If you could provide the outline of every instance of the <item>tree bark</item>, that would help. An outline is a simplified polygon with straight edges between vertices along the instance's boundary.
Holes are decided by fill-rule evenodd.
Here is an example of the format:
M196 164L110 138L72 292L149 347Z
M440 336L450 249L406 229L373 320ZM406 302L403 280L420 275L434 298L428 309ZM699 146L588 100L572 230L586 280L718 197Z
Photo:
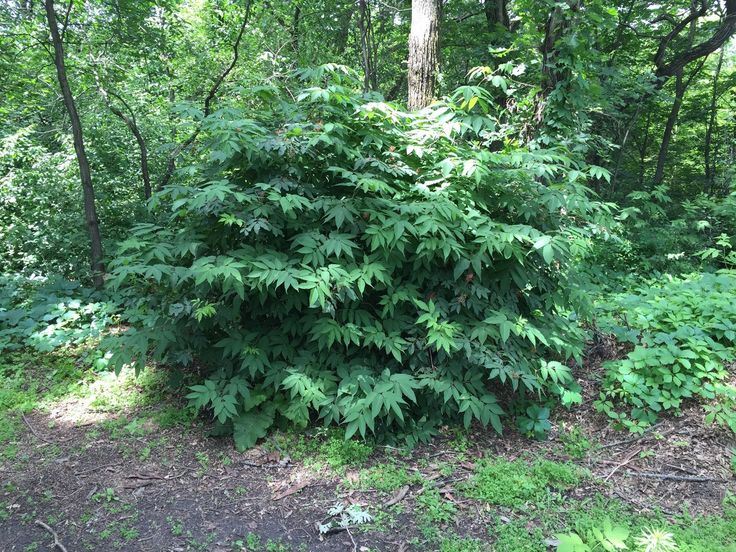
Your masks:
M508 10L508 0L484 0L484 10L489 32L493 32L497 30L497 26L501 26L508 30L510 27L510 20Z
M669 114L667 120L662 140L660 145L653 183L654 186L661 184L664 178L664 173L669 147L682 104L685 93L691 82L697 75L705 63L706 57L702 57L697 67L696 67L685 82L684 77L684 66L679 69L674 75L676 80L675 85L675 97ZM688 42L688 47L691 46L694 40L696 28L696 18L689 23Z
M714 75L710 106L709 117L706 129L704 151L704 162L705 176L704 191L707 195L712 193L715 178L716 168L715 164L716 162L715 157L711 155L712 138L717 126L717 113L718 83L723 62L725 48L721 48L716 68Z
M63 46L57 23L53 0L45 0L45 9L54 50L54 63L65 106L71 121L73 136L73 141L80 172L85 218L90 241L90 253L93 284L99 289L104 283L103 274L104 270L103 257L103 251L95 202L95 195L88 158L85 150L81 123L67 77L64 56Z
M736 0L726 0L726 15L709 39L693 47L692 40L688 40L688 48L677 55L669 62L664 61L665 55L671 41L684 29L686 25L695 23L699 17L706 15L705 4L704 2L700 11L691 11L690 15L678 24L661 42L655 57L656 75L658 79L658 85L661 86L669 77L674 76L690 62L704 57L721 48L736 31Z
M646 119L644 136L639 147L639 169L638 180L639 188L642 190L646 171L646 156L648 149L650 139L651 111L648 111Z
M440 0L412 0L412 12L409 42L408 77L408 107L410 111L421 109L430 104L434 97L436 87L439 57Z
M377 90L377 79L373 49L371 22L370 12L367 4L367 0L359 0L359 18L358 23L359 27L362 57L362 61L364 72L364 91Z

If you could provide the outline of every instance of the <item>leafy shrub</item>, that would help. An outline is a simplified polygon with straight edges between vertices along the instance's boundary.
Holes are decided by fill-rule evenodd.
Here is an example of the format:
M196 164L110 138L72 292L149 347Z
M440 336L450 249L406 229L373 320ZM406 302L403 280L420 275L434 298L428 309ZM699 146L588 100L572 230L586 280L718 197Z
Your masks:
M649 191L637 191L629 194L623 203L624 207L619 215L620 225L616 227L620 235L615 240L597 241L590 259L590 271L600 273L601 265L628 274L633 271L647 274L657 270L679 273L736 266L736 193L721 197L702 194L692 198L674 200L667 185L660 185Z
M736 416L730 406L734 401L727 387L718 383L728 375L724 363L733 361L736 342L736 271L725 271L676 279L670 278L641 287L632 293L613 296L601 309L600 327L614 334L621 341L633 344L634 348L625 358L603 364L606 371L597 408L633 431L641 431L655 422L659 413L666 411L678 412L686 399L699 398L707 402L720 397L728 402L709 407L709 421L719 421L736 429ZM622 406L630 407L627 413Z
M113 362L118 365L147 356L182 366L196 362L206 370L206 380L192 388L190 398L197 407L210 409L224 432L233 431L238 447L249 447L275 423L287 421L300 427L316 419L345 426L345 436L403 434L410 443L430 437L440 423L461 421L468 427L474 420L501 432L501 397L523 397L529 393L559 397L572 382L570 368L556 361L580 357L583 335L574 316L586 301L570 264L584 253L590 233L602 231L595 221L605 213L602 206L588 200L580 183L584 171L558 152L512 148L492 153L488 146L504 139L491 117L449 101L414 115L354 92L352 77L335 68L303 72L302 78L314 84L290 102L271 89L258 89L265 105L221 109L203 122L210 141L201 163L188 170L196 184L171 186L153 200L161 216L170 207L168 222L137 226L112 264L111 285L131 289L140 297L133 320L141 325L123 336Z
M339 467L364 463L373 452L373 447L363 443L353 440L346 440L333 436L320 446L320 452L325 458L328 464L333 467Z
M393 492L405 485L421 483L423 479L419 475L407 473L406 469L393 464L379 464L360 472L358 484L362 489L372 489L380 492L389 493Z

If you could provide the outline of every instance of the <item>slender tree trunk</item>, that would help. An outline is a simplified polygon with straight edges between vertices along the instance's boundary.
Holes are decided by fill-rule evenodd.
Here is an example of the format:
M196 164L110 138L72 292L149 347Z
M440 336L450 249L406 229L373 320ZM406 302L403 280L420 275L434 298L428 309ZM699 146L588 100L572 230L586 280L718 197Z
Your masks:
M672 139L673 133L683 101L685 93L690 84L700 71L705 62L706 58L700 58L702 59L686 81L683 79L683 70L679 70L675 77L675 97L669 114L666 123L658 155L655 173L653 180L653 185L660 185L663 181L669 147Z
M663 182L665 168L669 147L682 104L685 93L689 85L699 72L708 56L701 58L697 67L696 67L685 82L684 77L684 66L679 69L674 73L675 79L675 97L669 114L666 123L665 128L658 155L653 184L655 187ZM688 48L691 47L694 41L696 28L696 21L689 22L688 41Z
M141 175L143 182L143 186L144 196L146 200L150 199L152 190L151 185L150 173L148 163L148 152L146 143L138 126L136 118L133 111L125 100L120 96L112 92L109 93L103 88L98 79L98 89L110 111L124 122L136 140L140 154ZM128 115L112 103L109 98L110 95L114 96L125 108L128 112Z
M680 109L681 108L685 90L683 75L683 71L679 70L675 76L675 96L666 123L658 154L657 163L653 183L655 186L661 184L664 178L664 173L669 147L673 133L674 128L677 121Z
M104 284L103 274L104 270L103 257L103 251L95 202L95 196L88 159L85 150L81 123L67 77L64 56L63 46L57 23L53 0L45 0L45 9L54 50L54 62L65 106L71 121L73 136L73 141L80 172L85 216L91 247L91 264L93 280L96 287L100 288Z
M412 0L412 13L409 43L408 76L408 110L414 110L421 109L430 104L434 97L436 87L439 57L440 0Z
M718 83L723 62L725 48L721 48L713 80L709 117L706 130L704 152L704 159L705 179L704 192L708 194L712 193L715 178L716 168L716 163L715 156L711 155L712 138L717 126L717 115Z
M643 139L639 149L639 171L638 180L639 188L642 189L644 181L646 167L645 162L649 144L650 137L651 115L651 111L649 111L646 118L645 131Z
M294 54L294 58L297 64L299 59L300 42L300 38L299 34L300 32L299 28L301 20L301 8L297 5L294 10L292 21L291 30L291 42Z
M359 26L362 57L362 61L364 72L364 91L373 90L377 89L377 81L375 72L374 59L372 48L370 15L366 0L359 0L359 18L358 22Z

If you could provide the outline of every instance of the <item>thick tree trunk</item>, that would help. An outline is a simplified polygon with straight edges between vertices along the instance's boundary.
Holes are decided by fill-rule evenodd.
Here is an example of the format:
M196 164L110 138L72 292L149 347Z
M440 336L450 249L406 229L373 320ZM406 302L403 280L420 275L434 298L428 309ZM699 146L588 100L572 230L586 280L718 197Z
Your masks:
M412 15L409 42L408 77L408 106L409 110L421 109L430 104L434 97L436 87L439 57L440 0L412 0Z
M712 193L716 170L715 161L715 156L711 155L712 138L717 126L717 113L718 83L723 62L725 48L721 48L713 80L709 117L706 130L704 152L704 161L705 177L704 192L708 194Z
M499 25L507 29L510 29L510 20L508 10L508 0L484 0L484 10L487 22L489 32L493 32L496 31Z
M65 106L71 121L73 136L73 141L80 172L85 216L91 247L91 265L94 284L98 288L103 285L103 274L104 270L102 245L95 202L95 196L89 164L84 145L81 123L67 78L64 57L63 46L57 23L53 0L45 0L45 10L54 49L54 62Z

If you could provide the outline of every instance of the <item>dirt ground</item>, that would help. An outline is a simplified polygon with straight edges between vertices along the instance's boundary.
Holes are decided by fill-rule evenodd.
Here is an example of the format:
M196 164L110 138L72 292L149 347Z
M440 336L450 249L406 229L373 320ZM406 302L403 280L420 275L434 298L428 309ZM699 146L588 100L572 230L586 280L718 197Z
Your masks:
M434 549L417 526L422 506L414 499L425 490L421 484L406 485L390 497L373 490L346 485L362 466L337 469L293 458L288 443L274 446L272 438L245 454L235 451L230 440L207 437L204 425L162 427L138 409L100 413L80 399L66 398L51 408L21 416L22 431L14 458L0 463L0 552L50 550L72 551L116 550L161 552L265 550L269 552L330 551L409 551ZM691 514L719 513L725 493L736 491L730 464L733 433L703 423L702 409L694 407L638 436L611 429L607 419L592 410L594 390L591 386L581 407L556 413L549 439L541 443L512 432L502 437L479 430L464 438L465 447L457 447L452 432L414 450L407 456L389 447L376 448L367 465L396 460L420 481L433 481L443 499L452 502L457 512L452 527L440 527L460 535L487 538L489 525L499 520L498 511L463 496L457 487L469 478L478 459L498 455L512 460L523 454L539 455L561 462L573 461L593 474L568 494L571 501L598 493L626 503L635 511L659 511L672 516L686 507ZM394 506L384 523L323 534L317 528L336 504L361 506L375 513ZM570 429L575 428L576 440L592 444L577 459L569 454Z

